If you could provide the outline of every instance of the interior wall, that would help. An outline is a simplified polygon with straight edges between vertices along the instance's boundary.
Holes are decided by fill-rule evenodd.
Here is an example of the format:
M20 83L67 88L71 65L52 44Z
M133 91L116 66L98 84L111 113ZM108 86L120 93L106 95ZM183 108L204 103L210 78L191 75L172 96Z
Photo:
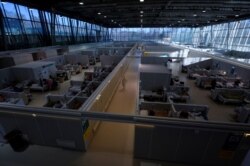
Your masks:
M20 53L18 54L13 54L12 56L14 60L16 66L17 65L18 65L31 62L33 61L33 58L31 53Z
M8 84L13 81L14 81L14 77L13 79L10 69L11 68L7 68L5 69L0 69L0 88L4 88L5 83L6 84Z
M165 73L140 73L140 78L141 82L140 87L141 85L141 90L155 90L162 89L164 87L168 88L170 85L171 78L171 74Z
M188 67L193 68L198 68L196 67L200 68L211 69L213 65L213 60L211 59L210 59L196 63L194 63L190 65L188 65Z
M246 80L250 80L250 69L246 69L246 68L231 64L232 63L227 63L222 61L216 60L214 58L212 65L214 66L218 66L217 69L225 70L229 75L230 72L232 67L234 66L235 68L235 74L236 74L242 78L242 79Z
M194 128L186 126L186 128L171 127L151 126L136 125L135 130L134 156L137 158L152 159L171 162L185 163L189 165L219 166L224 165L233 166L240 165L250 147L250 139L243 136L242 132L223 131L204 129Z
M25 80L29 80L36 81L36 78L35 73L40 72L41 69L39 68L34 69L32 68L11 68L11 75L15 81L19 81L20 82ZM35 71L35 70L39 70L40 71Z
M124 56L115 56L101 55L100 58L101 64L103 67L106 66L113 66L113 64L118 64Z
M14 113L16 114L10 113L6 113L0 112L0 124L4 129L6 134L14 130L20 130L23 134L27 135L28 139L32 144L41 145L70 148L77 150L85 150L84 143L82 139L82 122L81 118L65 117L47 116L43 114L36 113L36 116L31 116L32 113L24 114ZM37 125L30 125L35 124Z
M65 55L66 62L71 64L75 64L80 63L84 65L88 65L89 63L89 59L88 55L83 55L79 52L75 52L73 53L74 52L70 53L67 55Z
M141 64L158 64L162 65L167 64L169 58L161 57L154 57L142 56L141 59Z
M58 56L56 57L48 58L43 61L50 61L55 62L55 65L61 65L65 64L65 56Z
M47 49L43 49L43 51L46 55L47 58L54 57L58 56L57 49L55 48L49 48Z
M15 65L14 59L11 57L0 57L0 69L1 69L13 66Z
M76 45L71 45L67 46L69 47L69 52L81 51L82 50L91 48L96 47L100 47L114 43L112 42L100 42L98 43L88 43Z

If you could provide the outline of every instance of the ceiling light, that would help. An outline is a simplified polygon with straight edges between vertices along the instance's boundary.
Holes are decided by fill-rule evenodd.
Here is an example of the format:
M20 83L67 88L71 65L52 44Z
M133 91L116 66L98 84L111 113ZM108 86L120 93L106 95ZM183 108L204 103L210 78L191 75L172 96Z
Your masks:
M84 5L84 3L83 2L79 2L79 5Z
M141 15L143 12L144 11L140 11Z
M185 19L182 19L182 21L185 21Z
M98 15L101 15L100 11L99 13L98 11Z
M181 21L178 21L179 24Z
M143 15L140 15L140 17L143 17Z
M204 13L207 11L205 10L201 11Z
M104 18L107 18L107 16L104 16Z
M193 14L194 17L198 16L196 15L198 14Z
M113 22L113 20L110 21Z
M239 17L239 15L235 15L235 17Z
M216 18L215 21L218 21Z
M117 23L115 22L114 22L115 24Z
M210 21L207 21L207 23L210 23Z
M144 2L144 0L140 0L140 2Z

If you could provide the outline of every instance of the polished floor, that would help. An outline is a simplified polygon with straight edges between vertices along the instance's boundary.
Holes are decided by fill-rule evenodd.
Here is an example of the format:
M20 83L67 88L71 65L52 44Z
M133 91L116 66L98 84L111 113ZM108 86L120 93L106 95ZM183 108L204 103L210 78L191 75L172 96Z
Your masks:
M82 165L91 166L100 166L98 165L107 166L184 166L179 164L148 161L141 160L133 158L133 148L134 126L135 125L129 124L102 122L93 140L88 148L88 152L79 152L66 150L58 148L36 146L32 146L22 153L16 153L11 149L9 145L3 145L0 149L0 166L43 166L47 165L58 166L69 166L67 165L78 166ZM134 114L136 103L136 98L138 91L137 87L138 79L138 69L139 59L134 57L125 75L127 82L124 89L120 84L107 111L110 112L124 114Z
M100 166L98 165L107 166L185 166L180 164L146 161L133 158L133 149L134 125L129 124L102 122L97 131L94 138L90 144L87 152L80 152L48 147L32 146L26 151L22 153L16 153L11 149L9 145L3 145L0 149L0 166L46 166L44 165L53 166L78 166L82 165L91 166ZM127 82L123 90L121 83L119 86L107 111L108 112L123 114L134 114L136 106L138 89L137 82L138 84L138 66L140 59L134 57L125 75ZM210 109L209 118L217 120L229 120L229 111L226 110L227 106L217 104L210 100L209 95L209 91L200 89L195 86L193 80L187 80L185 74L180 73L178 64L172 63L170 67L177 68L173 72L185 81L186 85L191 86L191 103L204 104L209 104Z

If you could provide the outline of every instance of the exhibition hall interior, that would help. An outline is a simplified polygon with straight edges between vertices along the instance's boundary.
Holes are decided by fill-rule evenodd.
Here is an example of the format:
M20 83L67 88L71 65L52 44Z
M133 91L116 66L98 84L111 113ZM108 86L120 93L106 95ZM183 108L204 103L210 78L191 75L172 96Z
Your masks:
M51 1L43 0L0 0L0 166L7 166L64 166L97 166L101 165L106 166L250 166L250 2L245 0L57 0Z

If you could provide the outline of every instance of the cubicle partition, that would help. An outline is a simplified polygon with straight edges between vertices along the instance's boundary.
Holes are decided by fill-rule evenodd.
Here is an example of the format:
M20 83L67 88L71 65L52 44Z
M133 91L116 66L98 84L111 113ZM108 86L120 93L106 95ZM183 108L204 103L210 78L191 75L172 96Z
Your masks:
M3 128L5 134L9 133L14 130L18 130L21 131L31 144L46 146L60 147L73 149L78 150L85 150L85 146L82 140L82 135L84 128L83 124L84 124L80 114L73 110L59 110L48 108L45 109L43 108L23 107L7 106L1 106L0 113L0 124Z
M136 47L135 45L126 55L115 68L101 84L91 96L85 103L81 110L84 110L92 112L105 112L107 109L118 86L124 75L125 71L126 71L131 60L130 56L134 54ZM95 121L91 120L90 122L89 120L89 126L85 135L84 136L84 142L86 142L86 147L89 142L90 142L94 135L100 123L100 121Z
M42 78L47 79L48 79L50 75L54 76L56 73L56 69L55 62L51 61L40 61L38 62L32 62L16 66L11 68L12 77L14 77L16 81L20 81L31 80L35 82Z
M151 45L153 44L151 42L148 46L147 43L144 47L144 51L155 52L171 52L180 51L181 49L175 47L164 45L159 44L155 45Z
M167 63L169 60L169 58L165 57L154 57L146 56L142 56L141 59L141 64L156 64L163 65L167 64Z
M141 158L145 159L154 160L183 163L190 165L220 166L223 165L240 165L250 148L250 142L249 133L250 129L248 125L240 124L228 124L208 122L197 122L179 119L174 122L168 119L164 118L166 126L158 125L136 125L135 128L134 156L137 158Z
M65 56L65 58L67 63L70 64L78 64L78 63L82 65L87 65L88 67L89 63L89 58L87 54L85 55L84 55L80 52L72 52L68 54Z
M10 105L0 104L0 126L2 126L0 140L5 140L1 137L5 135L17 130L21 132L22 136L26 138L29 143L38 145L68 148L83 151L87 149L87 146L91 139L98 124L96 122L88 120L82 114L85 112L101 112L105 111L109 104L115 91L118 86L123 74L128 66L130 58L124 58L104 80L92 94L89 98L78 95L73 97L61 96L54 96L52 101L56 102L60 100L65 100L66 106L67 107L57 108L57 106L39 108L26 106L22 107L14 105ZM134 48L131 51L128 55L133 54ZM100 82L92 82L98 84Z
M100 56L101 66L105 67L106 66L114 66L119 63L124 56L120 55L121 56L114 56L106 55L102 55Z
M9 68L5 68L7 69L0 69L0 77L1 75L0 82L0 89L1 89L7 86L7 84L8 84L13 81L14 81L14 79L11 74L11 69Z
M239 78L240 77L245 80L249 80L250 76L249 69L250 69L249 65L248 68L237 65L235 65L231 63L225 62L219 60L215 60L214 58L213 62L213 66L216 66L217 69L226 71L228 74L229 75L235 76L236 74ZM232 67L234 67L234 73L231 73Z
M172 74L171 75L171 71L164 66L162 65L155 65L141 64L140 67L140 89L143 90L156 90L165 88L169 88Z
M134 149L134 157L142 159L152 160L181 163L189 165L219 166L223 165L234 166L238 166L244 159L250 148L250 126L242 123L227 123L215 122L204 119L204 117L192 119L181 119L177 116L180 112L187 111L196 115L204 116L208 112L208 107L203 105L192 105L170 103L140 101L137 113L141 118L135 117L133 118L138 122L135 126ZM144 124L139 124L140 121L150 121Z
M187 58L183 60L183 67L194 68L200 68L211 69L212 67L213 59L207 58Z
M208 106L204 105L185 104L175 103L171 102L171 96L166 102L158 101L146 101L141 98L142 93L138 97L138 107L136 113L142 118L134 117L137 123L135 126L134 149L134 157L147 160L153 160L177 163L181 163L189 165L219 166L223 165L234 166L239 166L249 151L250 147L250 127L248 124L240 123L233 123L214 122L207 118ZM152 90L157 93L156 89L163 86L160 80L164 80L165 77L159 75L151 65L147 67L151 68L151 72L140 72L140 79L141 81L139 87L141 92L145 90ZM209 58L205 58L201 62L197 63L197 61L191 62L196 59L189 59L189 64L185 65L186 66L194 68L207 68L211 69L213 64L213 60ZM155 51L162 49L155 46L146 46L145 49L147 50L155 49ZM174 89L171 88L166 89L168 97ZM145 73L150 75L151 80L142 75ZM139 124L140 120L149 122L150 123ZM141 67L145 65L146 64L141 64ZM183 89L186 87L180 87Z
M114 47L98 47L97 50L98 55L125 55L130 51L131 47L121 47L118 46Z

